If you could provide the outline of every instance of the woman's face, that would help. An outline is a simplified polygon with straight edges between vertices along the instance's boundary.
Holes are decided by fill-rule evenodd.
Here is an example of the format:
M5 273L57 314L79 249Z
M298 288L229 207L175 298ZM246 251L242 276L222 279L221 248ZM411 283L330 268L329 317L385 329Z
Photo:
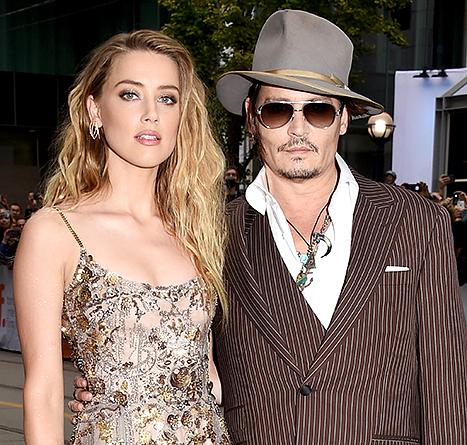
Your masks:
M115 165L141 169L153 169L157 172L158 166L170 156L175 147L180 118L180 85L178 69L173 61L167 56L147 51L135 51L118 57L114 62L110 76L104 84L100 98L89 96L87 104L91 121L104 129L105 138L109 147L109 172Z
M1 211L3 212L0 212L0 227L1 229L5 229L9 228L11 223L10 218L9 212L5 211Z

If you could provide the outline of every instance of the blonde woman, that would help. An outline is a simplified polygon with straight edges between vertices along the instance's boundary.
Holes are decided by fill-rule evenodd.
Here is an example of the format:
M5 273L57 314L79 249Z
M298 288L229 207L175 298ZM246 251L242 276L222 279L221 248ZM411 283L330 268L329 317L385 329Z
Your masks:
M74 353L76 362L94 396L78 416L71 443L77 445L100 444L228 444L228 437L212 393L220 400L220 388L210 346L210 326L218 298L225 314L225 297L221 278L225 238L222 202L222 176L224 159L211 134L204 105L204 89L194 73L190 56L178 42L158 32L144 30L113 37L94 52L76 80L69 97L69 117L62 128L57 143L59 155L45 195L45 206L25 226L15 264L14 285L19 331L25 367L24 406L26 444L63 444L63 389L61 347L61 333L65 335Z

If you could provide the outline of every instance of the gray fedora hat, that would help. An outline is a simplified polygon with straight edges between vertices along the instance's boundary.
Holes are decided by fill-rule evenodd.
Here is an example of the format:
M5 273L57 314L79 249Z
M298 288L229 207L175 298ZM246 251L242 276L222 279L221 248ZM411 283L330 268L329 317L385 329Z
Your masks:
M359 116L378 114L385 110L383 106L349 89L347 85L353 56L353 44L345 33L334 24L325 19L304 11L296 10L281 10L272 14L266 21L260 33L256 46L251 71L232 71L221 76L217 81L216 89L219 100L227 110L235 114L242 114L244 101L252 84L256 82L301 91L351 99L362 110Z

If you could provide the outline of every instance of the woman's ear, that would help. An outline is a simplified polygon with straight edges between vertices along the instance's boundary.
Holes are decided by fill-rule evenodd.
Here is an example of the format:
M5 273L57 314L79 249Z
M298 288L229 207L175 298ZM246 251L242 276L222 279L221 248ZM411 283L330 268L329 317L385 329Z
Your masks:
M94 97L95 96L89 95L86 102L87 109L91 123L95 124L98 128L102 127L102 122L100 116L100 110L99 105Z

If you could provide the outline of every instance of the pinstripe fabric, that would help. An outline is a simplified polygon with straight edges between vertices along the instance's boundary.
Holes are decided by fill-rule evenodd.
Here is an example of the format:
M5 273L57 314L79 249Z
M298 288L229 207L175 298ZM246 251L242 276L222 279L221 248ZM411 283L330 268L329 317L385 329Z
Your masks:
M226 255L225 277L229 298L229 320L223 330L218 325L215 334L223 390L226 421L234 444L265 445L405 445L409 444L467 445L467 337L465 320L459 296L449 220L445 211L414 194L370 181L354 173L361 187L354 215L351 255L345 283L332 321L326 333L303 299L281 259L273 241L266 217L254 212L243 199L234 201L228 209L230 240ZM387 265L410 267L408 272L384 272ZM307 396L301 395L300 389L305 382L312 392Z

